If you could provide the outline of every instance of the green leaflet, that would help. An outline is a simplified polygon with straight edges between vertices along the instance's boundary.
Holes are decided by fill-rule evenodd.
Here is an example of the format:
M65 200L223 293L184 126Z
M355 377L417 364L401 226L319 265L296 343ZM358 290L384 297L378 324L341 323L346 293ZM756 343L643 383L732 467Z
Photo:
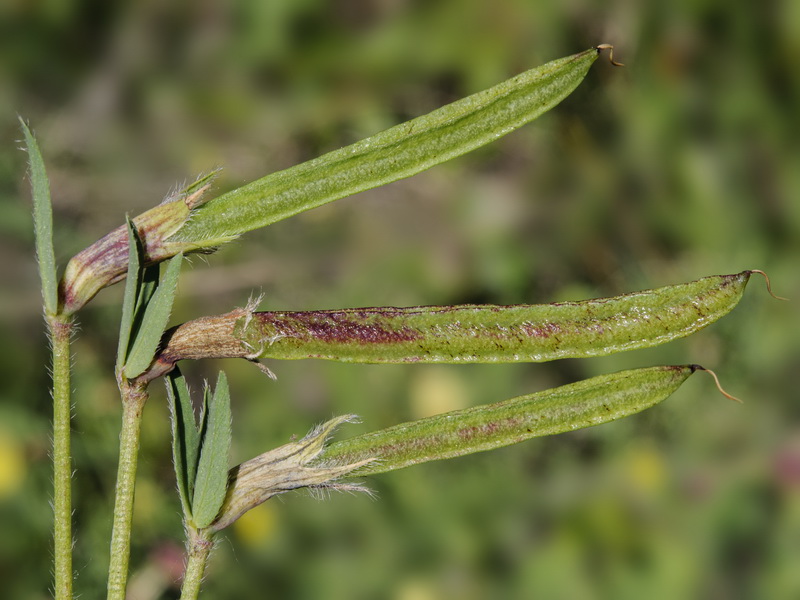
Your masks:
M55 315L59 312L58 299L58 280L54 252L52 222L52 208L49 183L46 172L44 162L35 138L21 116L19 119L24 133L28 154L32 193L36 250L42 287L44 307L47 315Z
M226 496L228 480L228 462L231 443L231 415L229 390L225 373L220 371L212 399L207 404L201 428L201 444L191 509L195 529L204 528L211 524L222 506Z
M495 86L368 138L310 161L270 175L214 199L196 209L190 221L171 238L170 242L184 242L206 247L332 201L410 176L488 143L524 125L559 103L577 87L598 55L599 49L593 48L580 53L556 60L521 74Z
M141 374L151 363L167 323L174 298L177 281L179 275L182 255L177 256L170 260L166 267L163 279L160 278L160 268L158 264L142 268L145 258L145 253L141 239L133 222L127 218L128 242L128 272L124 294L117 357L117 368L127 379L132 379Z
M165 378L170 409L173 441L173 460L179 494L184 514L188 518L192 518L192 500L197 470L198 459L200 448L200 433L196 423L188 386L180 371L176 369Z
M121 369L124 365L130 349L131 336L133 332L136 313L139 303L140 291L142 286L143 272L141 265L143 253L140 240L132 221L128 218L126 222L128 230L128 269L123 300L117 356L117 370Z
M155 354L168 321L174 299L183 254L178 254L167 263L163 277L156 283L153 279L158 269L157 265L148 268L153 270L148 274L146 269L141 282L133 317L134 335L129 352L126 357L123 372L128 379L132 379L143 373L151 363ZM126 288L126 302L128 297ZM140 325L136 326L140 318Z
M138 296L134 313L137 318L134 320L134 327L138 329L142 326L146 313L146 309L150 304L160 283L160 266L157 264L152 264L143 269L141 280L141 285ZM143 262L144 256L139 259ZM176 261L179 265L181 261Z
M700 366L694 365L664 366L629 370L593 378L576 383L494 404L444 414L399 425L331 444L320 456L318 464L331 465L350 463L372 458L377 460L353 471L356 476L381 473L429 461L455 457L509 445L535 437L555 434L601 424L637 413L666 399Z
M628 350L650 347L689 335L727 314L740 300L752 272L746 271L739 274L708 277L691 282L603 299L537 305L380 308L298 312L258 312L239 317L232 334L244 344L243 356L282 359L318 358L350 362L387 363L416 362L441 362L446 363L544 361L565 358L600 356ZM172 337L163 355L168 355L184 338L179 328Z

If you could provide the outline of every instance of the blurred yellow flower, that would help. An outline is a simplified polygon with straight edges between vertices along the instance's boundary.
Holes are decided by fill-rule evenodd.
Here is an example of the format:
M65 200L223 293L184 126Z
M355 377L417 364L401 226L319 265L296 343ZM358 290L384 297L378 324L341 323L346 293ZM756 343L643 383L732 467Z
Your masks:
M160 511L166 501L164 490L154 483L153 481L142 478L135 485L134 519L137 525L144 527L152 527L156 525Z
M246 545L252 547L258 546L262 544L273 535L276 529L277 521L276 509L273 504L267 502L250 510L241 516L238 520L233 523L233 528L237 537Z
M21 444L4 432L0 431L0 500L13 496L22 487L26 472L26 466L24 458L24 452Z
M461 377L451 368L436 366L420 370L412 382L410 392L410 402L413 419L419 419L465 408L470 405L468 390Z
M626 458L625 465L626 478L635 490L648 494L655 492L663 486L666 478L666 469L662 455L656 449L649 445L642 445L631 449Z
M423 580L417 579L408 579L400 586L395 596L395 600L437 600L440 596L435 588L429 583Z

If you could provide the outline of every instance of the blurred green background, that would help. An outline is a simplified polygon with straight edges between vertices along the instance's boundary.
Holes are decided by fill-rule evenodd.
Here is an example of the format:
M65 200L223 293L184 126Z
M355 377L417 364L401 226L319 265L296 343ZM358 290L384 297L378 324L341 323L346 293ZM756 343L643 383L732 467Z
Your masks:
M262 230L185 269L173 322L241 307L252 292L265 294L264 308L297 309L476 302L515 303L590 298L760 267L771 275L777 293L796 299L788 304L771 299L757 278L734 313L696 336L666 347L600 359L508 366L355 366L314 361L274 364L275 383L244 362L185 366L196 388L220 368L228 370L234 399L235 462L277 446L333 415L355 412L364 420L339 434L350 435L445 410L489 402L628 367L694 362L716 369L729 391L747 400L742 407L720 397L709 378L695 376L665 404L622 422L368 479L379 498L335 494L323 501L296 492L265 504L227 532L212 559L204 597L428 600L443 598L799 598L800 592L800 407L798 400L800 297L800 2L689 0L674 2L329 0L80 2L9 0L0 4L0 336L0 579L4 598L45 599L51 577L48 361L33 252L28 186L16 114L29 119L38 136L51 178L60 262L201 172L223 164L220 192L343 145L552 59L604 42L614 44L624 70L599 60L581 87L557 109L497 143L408 180L329 205ZM121 289L104 290L80 315L81 331L76 337L74 433L77 590L87 599L103 595L120 411L112 371ZM145 418L136 505L131 587L133 599L176 598L182 539L163 391L156 385Z

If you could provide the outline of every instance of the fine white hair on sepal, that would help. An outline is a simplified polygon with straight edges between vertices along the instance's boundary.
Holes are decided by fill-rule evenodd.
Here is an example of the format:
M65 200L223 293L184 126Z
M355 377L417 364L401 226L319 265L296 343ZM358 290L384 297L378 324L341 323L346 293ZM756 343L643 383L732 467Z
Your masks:
M352 495L363 493L373 499L377 499L377 493L373 490L360 483L341 483L334 481L327 483L308 487L307 489L310 496L317 500L323 501L328 500L333 492L337 492L348 493Z

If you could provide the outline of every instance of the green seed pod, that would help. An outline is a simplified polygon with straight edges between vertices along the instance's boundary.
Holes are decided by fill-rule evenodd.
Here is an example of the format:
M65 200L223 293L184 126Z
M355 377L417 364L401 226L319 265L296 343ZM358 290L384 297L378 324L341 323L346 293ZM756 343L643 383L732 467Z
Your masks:
M427 114L315 159L267 176L216 198L194 211L191 219L170 241L200 245L217 245L220 238L227 239L341 198L410 176L496 140L533 120L559 103L578 86L601 51L609 47L604 45L553 61L520 74L495 86L447 105Z
M256 312L250 309L239 309L228 314L191 321L167 332L160 354L148 377L168 372L178 360L220 357L295 359L314 358L363 363L458 363L539 362L565 358L600 356L622 351L650 347L692 334L728 313L740 300L752 270L732 275L712 276L691 282L608 298L540 305L379 308L293 312Z
M256 313L249 327L240 326L242 338L256 350L259 358L320 358L350 362L400 363L404 362L479 363L527 361L539 362L564 358L600 356L632 349L654 346L693 333L728 313L740 299L751 273L747 271L736 275L708 277L691 283L660 288L611 298L540 305L383 308L325 311Z
M598 377L493 404L443 414L395 426L331 444L319 457L320 465L352 464L371 459L375 461L355 469L354 475L376 474L430 461L454 457L506 446L532 438L560 433L605 423L637 413L666 399L694 372L703 368L697 365L683 365L634 369Z
M136 217L133 221L144 244L147 264L159 262L179 253L211 251L244 233L341 198L410 176L489 143L528 123L559 103L578 86L601 51L610 47L603 45L555 60L422 116L315 159L269 175L208 201L203 196L216 172L203 177L174 198ZM60 288L64 314L74 314L101 289L124 278L127 270L127 228L122 225L74 257L68 264Z

